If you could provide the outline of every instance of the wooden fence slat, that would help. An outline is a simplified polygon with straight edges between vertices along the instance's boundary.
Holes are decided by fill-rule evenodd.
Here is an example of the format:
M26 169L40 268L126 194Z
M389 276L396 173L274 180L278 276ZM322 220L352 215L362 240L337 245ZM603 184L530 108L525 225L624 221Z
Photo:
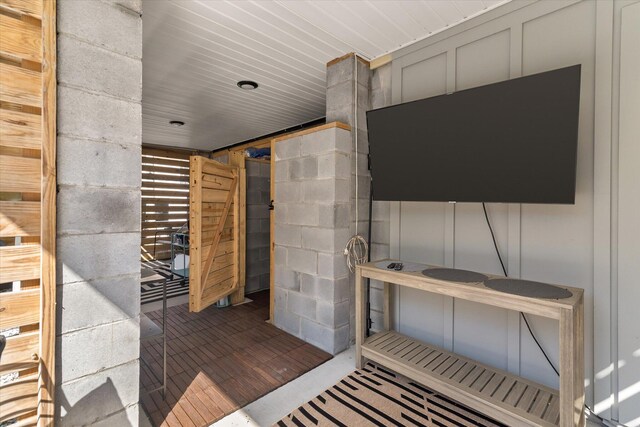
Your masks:
M41 0L0 0L0 4L5 7L15 12L29 15L40 19L42 15L42 4Z
M159 200L155 201L151 199L148 199L142 202L142 208L144 212L153 213L151 212L162 213L188 211L189 207L188 203L186 201L177 203L169 202L163 200Z
M202 177L202 182L203 188L207 188L223 190L228 190L230 187L233 180L229 178L221 177L222 176L204 174Z
M0 145L7 147L14 147L40 150L41 146L41 116L39 115L4 109L0 109Z
M17 335L7 338L6 347L0 359L0 375L9 372L13 372L33 366L35 368L37 360L33 356L38 354L39 350L39 334L37 331Z
M1 62L0 63L0 73L3 77L2 82L2 91L0 91L0 101L10 102L11 103L38 107L42 107L42 102L41 73Z
M142 169L147 171L149 167L174 167L185 168L188 170L189 165L188 161L164 159L149 157L143 154L142 159Z
M22 415L25 415L37 409L38 386L38 380L37 375L33 374L19 379L10 383L0 386L0 422L12 419Z
M28 192L39 193L41 189L40 167L41 165L40 159L28 158L12 156L0 155L0 171L1 175L0 182L0 192Z
M174 173L181 174L188 173L189 169L188 167L174 167L166 165L156 164L150 165L152 164L142 164L142 172L151 172L166 173L170 174Z
M185 182L189 183L189 175L175 175L159 173L152 173L142 170L142 180L157 180L170 181Z
M0 13L0 50L3 52L18 58L41 63L42 50L42 40L41 27L26 22Z
M40 232L40 202L16 201L0 201L0 237L29 236L38 236Z
M203 188L202 193L202 199L203 203L209 203L213 202L217 203L221 202L225 202L229 192L229 190L218 190Z
M54 424L55 408L55 371L56 305L56 199L57 192L56 176L57 92L56 66L57 60L57 19L57 0L46 0L42 5L42 20L43 46L42 58L43 126L41 175L42 179L41 201L42 207L41 232L42 258L41 287L42 293L39 313L40 319L40 362L38 374L38 426L43 427Z
M142 216L142 222L146 223L151 220L157 220L180 219L184 219L186 223L186 221L188 218L188 212L174 211L165 212L157 213L149 213L143 211Z
M234 172L235 168L231 166L223 164L213 165L206 163L203 166L203 173L205 174L226 177L224 178L234 179L235 177Z
M192 154L192 151L173 150L169 149L163 149L147 147L143 147L142 152L143 156L150 156L165 157L169 159L182 159L187 160L187 165L189 159Z
M182 220L182 219L176 221L159 221L153 222L145 221L144 226L145 229L168 228L166 227L173 228L178 228L187 223L186 219Z
M8 246L0 247L0 283L37 279L40 277L40 256L41 250L39 245L26 244L28 245Z
M141 187L146 190L168 189L171 190L188 190L189 183L184 181L165 182L161 182L146 180L142 180Z
M40 289L36 289L25 291L0 293L0 325L0 329L8 329L38 323L40 315L39 311L40 301Z
M141 191L143 197L153 198L157 198L165 200L166 199L173 199L177 200L181 202L187 198L189 194L188 190L184 192L176 191L164 191L149 189L144 189L144 187Z

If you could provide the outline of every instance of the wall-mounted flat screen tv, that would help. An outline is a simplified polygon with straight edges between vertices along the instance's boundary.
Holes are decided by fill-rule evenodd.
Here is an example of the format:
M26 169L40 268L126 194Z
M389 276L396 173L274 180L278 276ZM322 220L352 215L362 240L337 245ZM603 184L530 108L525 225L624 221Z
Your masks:
M367 113L374 200L533 203L574 204L575 197L580 85L580 65L569 67L374 110Z

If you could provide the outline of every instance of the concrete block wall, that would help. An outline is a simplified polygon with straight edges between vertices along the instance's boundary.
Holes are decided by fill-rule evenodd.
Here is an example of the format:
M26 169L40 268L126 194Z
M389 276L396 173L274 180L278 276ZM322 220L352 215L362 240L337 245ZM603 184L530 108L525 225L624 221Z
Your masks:
M348 273L342 252L344 245L351 233L351 195L349 190L351 182L351 169L348 161L351 149L351 132L335 127L299 136L294 136L276 143L275 148L275 291L274 322L276 326L332 354L336 354L348 347L350 338L350 316L351 296Z
M140 231L142 40L141 0L99 1L58 0L58 141L57 256L56 425L108 425L129 426L138 425L140 272L139 253Z
M246 218L246 280L245 293L249 293L270 288L270 212L268 208L270 201L270 164L249 160L245 160L247 180L246 205L247 205Z

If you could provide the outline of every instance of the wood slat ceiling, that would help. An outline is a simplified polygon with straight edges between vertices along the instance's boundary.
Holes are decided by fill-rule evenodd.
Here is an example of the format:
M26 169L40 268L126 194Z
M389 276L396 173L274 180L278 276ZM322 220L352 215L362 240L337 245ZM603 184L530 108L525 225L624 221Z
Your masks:
M206 150L219 148L323 117L325 113L325 66L328 61L349 52L356 52L368 59L373 59L407 44L475 16L510 0L432 0L310 1L290 0L278 1L144 0L143 101L143 139L145 143ZM242 91L235 84L240 80L254 80L261 86L255 91ZM187 125L177 128L169 125L169 120L183 120Z

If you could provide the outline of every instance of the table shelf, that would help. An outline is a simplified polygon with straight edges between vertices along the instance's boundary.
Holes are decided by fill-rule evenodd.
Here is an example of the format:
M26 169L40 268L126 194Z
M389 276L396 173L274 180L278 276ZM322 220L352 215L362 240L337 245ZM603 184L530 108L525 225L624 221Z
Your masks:
M473 360L408 337L394 331L384 331L368 337L362 345L362 355L368 359L381 364L399 373L415 380L466 405L474 408L508 425L555 426L559 425L559 391L550 388L483 364Z

